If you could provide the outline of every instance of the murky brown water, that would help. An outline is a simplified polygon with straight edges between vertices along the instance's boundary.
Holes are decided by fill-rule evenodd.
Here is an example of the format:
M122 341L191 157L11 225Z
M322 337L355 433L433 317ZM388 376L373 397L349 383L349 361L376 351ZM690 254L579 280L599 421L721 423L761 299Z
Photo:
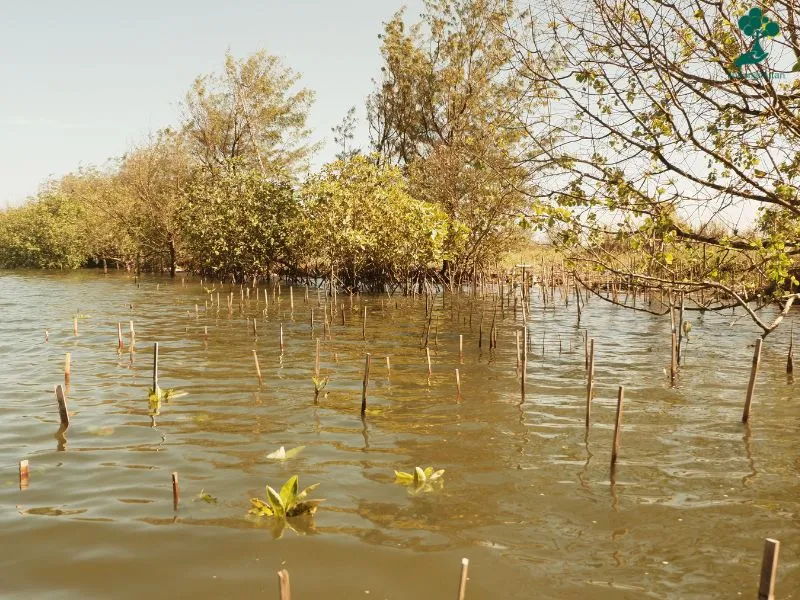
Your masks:
M530 358L527 399L520 404L513 331L522 324L509 310L500 324L497 350L478 352L477 311L467 326L468 298L462 299L461 324L451 317L451 298L437 299L438 346L432 346L433 377L428 385L424 351L419 350L425 299L356 298L352 312L345 296L347 326L335 317L331 341L322 342L322 372L331 376L327 398L313 404L314 345L308 320L317 292L307 305L297 287L292 321L286 287L279 307L272 299L266 321L254 299L229 319L223 293L221 312L207 311L199 282L146 278L138 289L128 277L87 272L64 274L0 273L0 597L5 598L277 598L276 570L290 570L294 598L455 599L461 556L471 560L467 599L755 598L764 537L781 539L778 598L800 598L800 394L784 373L788 326L766 341L749 429L740 420L756 329L741 315L690 315L694 328L677 390L667 382L669 319L636 314L591 299L580 322L596 340L597 397L587 443L584 426L585 378L582 331L576 328L574 305L544 312L535 296L531 312L535 348ZM288 531L276 540L269 522L246 517L250 498L298 473L301 484L320 483L316 496L328 498L305 536ZM160 342L160 384L189 393L165 405L153 428L147 402L153 340ZM446 468L443 489L415 495L393 482L393 469L410 470L416 465ZM64 352L72 353L71 424L60 452L53 385L63 382ZM621 450L614 486L608 469L618 384L627 386ZM137 351L132 369L127 351L117 355L116 323L136 321ZM373 353L370 409L364 426L359 416L364 351ZM264 457L281 446L306 446L297 458L277 463ZM179 472L183 501L176 516L172 508L170 472ZM17 462L30 459L30 488L18 489ZM256 348L265 381L259 392L251 357ZM457 403L453 370L460 367L464 397ZM216 505L192 500L202 489L218 498ZM277 329L283 320L287 345L281 358ZM82 313L79 337L72 336L72 314ZM260 315L255 339L244 316ZM368 308L365 342L360 339L363 304ZM464 364L459 366L458 333L464 333ZM387 379L384 355L391 354L392 376Z

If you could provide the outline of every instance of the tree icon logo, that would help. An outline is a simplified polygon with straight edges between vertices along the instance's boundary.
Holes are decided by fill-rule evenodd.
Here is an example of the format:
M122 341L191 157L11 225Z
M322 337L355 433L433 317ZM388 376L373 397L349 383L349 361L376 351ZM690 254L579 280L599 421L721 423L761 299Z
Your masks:
M753 43L749 50L736 58L734 64L739 70L744 65L761 63L768 55L761 46L761 39L765 37L773 38L780 32L779 24L764 16L762 9L754 7L738 20L738 26L746 36L753 38Z

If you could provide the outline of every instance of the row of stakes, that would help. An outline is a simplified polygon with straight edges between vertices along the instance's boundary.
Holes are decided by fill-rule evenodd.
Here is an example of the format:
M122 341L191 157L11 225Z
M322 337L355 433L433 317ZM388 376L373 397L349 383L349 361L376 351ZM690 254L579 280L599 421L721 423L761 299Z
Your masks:
M778 540L766 539L759 592L759 599L774 599L774 585L779 545ZM591 404L594 394L594 338L589 339L585 330L584 345L587 376L586 413L585 422L587 430L590 426ZM757 338L742 419L743 424L749 421L753 393L761 355L763 338ZM612 478L620 447L620 437L624 397L624 387L619 385L611 459ZM521 393L524 399L527 376L527 352L529 339L520 344L519 331L516 331L517 369L520 376ZM60 436L70 424L66 398L62 385L57 385L55 391L61 421ZM361 417L365 418L367 403L367 393L370 376L371 354L366 352L362 386ZM29 470L29 460L24 460L19 463L20 489L28 488ZM290 598L288 571L279 572L281 600ZM173 505L176 512L180 502L178 473L172 472ZM678 346L673 325L671 376L673 383L677 368L676 351ZM158 343L154 343L153 355L153 387L157 387L158 367ZM463 558L461 583L459 587L459 598L463 599L468 561ZM71 369L71 357L67 352L65 363L65 384L69 384ZM319 376L320 341L316 338L315 376ZM263 385L263 377L259 365L257 353L253 350L256 372L259 384ZM459 369L455 368L456 397L461 399L461 385ZM430 351L426 344L425 349L429 381L432 374ZM122 326L118 322L118 348L123 349ZM787 372L792 373L792 349L790 344ZM459 356L463 361L463 335L459 335ZM131 321L130 325L131 347L135 342L135 330ZM366 309L365 305L362 323L362 333L365 338ZM496 331L490 335L490 345L496 348ZM283 327L281 322L280 333L280 348L284 349ZM77 316L73 322L74 335L78 334ZM391 370L390 358L386 356L387 372ZM45 342L49 335L45 331ZM526 325L525 331L530 334Z

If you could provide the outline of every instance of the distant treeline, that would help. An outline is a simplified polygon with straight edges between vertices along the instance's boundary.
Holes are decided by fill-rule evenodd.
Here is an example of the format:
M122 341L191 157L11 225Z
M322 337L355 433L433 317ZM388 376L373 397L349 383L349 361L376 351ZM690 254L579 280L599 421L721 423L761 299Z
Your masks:
M338 159L312 174L308 164L317 147L310 143L307 122L314 95L281 60L262 51L241 60L228 55L221 72L198 77L187 92L180 124L160 131L102 169L86 169L49 183L24 206L0 212L0 267L68 268L113 262L128 268L173 271L180 267L210 276L241 279L275 274L335 277L346 286L377 289L424 276L455 284L494 267L509 253L530 242L532 229L543 232L574 268L602 277L693 294L712 290L743 305L755 296L789 303L796 299L800 264L800 48L795 37L769 35L770 30L791 31L800 18L794 2L776 2L764 13L759 37L771 50L762 64L741 66L741 78L728 75L756 30L737 27L745 10L736 4L666 3L648 0L622 7L616 0L542 0L535 8L508 0L426 0L418 22L401 11L385 24L379 41L382 66L365 106L369 147L355 149L356 108L332 129ZM789 74L786 79L754 79L748 76L761 69Z

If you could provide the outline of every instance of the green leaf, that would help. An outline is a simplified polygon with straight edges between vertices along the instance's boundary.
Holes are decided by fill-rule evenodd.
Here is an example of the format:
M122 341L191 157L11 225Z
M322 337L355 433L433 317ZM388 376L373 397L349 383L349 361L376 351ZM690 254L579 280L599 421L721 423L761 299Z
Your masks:
M285 451L285 458L288 459L293 458L299 455L305 447L306 446L299 446Z
M280 493L280 497L284 508L290 507L295 501L298 490L298 476L294 475L282 486Z
M401 483L412 483L415 479L413 474L398 471L394 471L396 478L396 480Z
M444 468L439 470L435 471L429 478L430 481L434 481L441 478L445 472Z
M268 485L266 487L267 497L273 512L276 516L280 517L285 515L285 506L281 497L280 494Z
M259 516L273 516L274 513L270 506L268 506L265 502L258 498L253 498L250 500L252 508L249 511L249 513Z
M426 479L425 472L419 467L415 467L414 478L414 484L419 485L425 483Z
M321 484L316 483L309 486L300 492L295 496L295 502L298 502L304 499L315 489Z

